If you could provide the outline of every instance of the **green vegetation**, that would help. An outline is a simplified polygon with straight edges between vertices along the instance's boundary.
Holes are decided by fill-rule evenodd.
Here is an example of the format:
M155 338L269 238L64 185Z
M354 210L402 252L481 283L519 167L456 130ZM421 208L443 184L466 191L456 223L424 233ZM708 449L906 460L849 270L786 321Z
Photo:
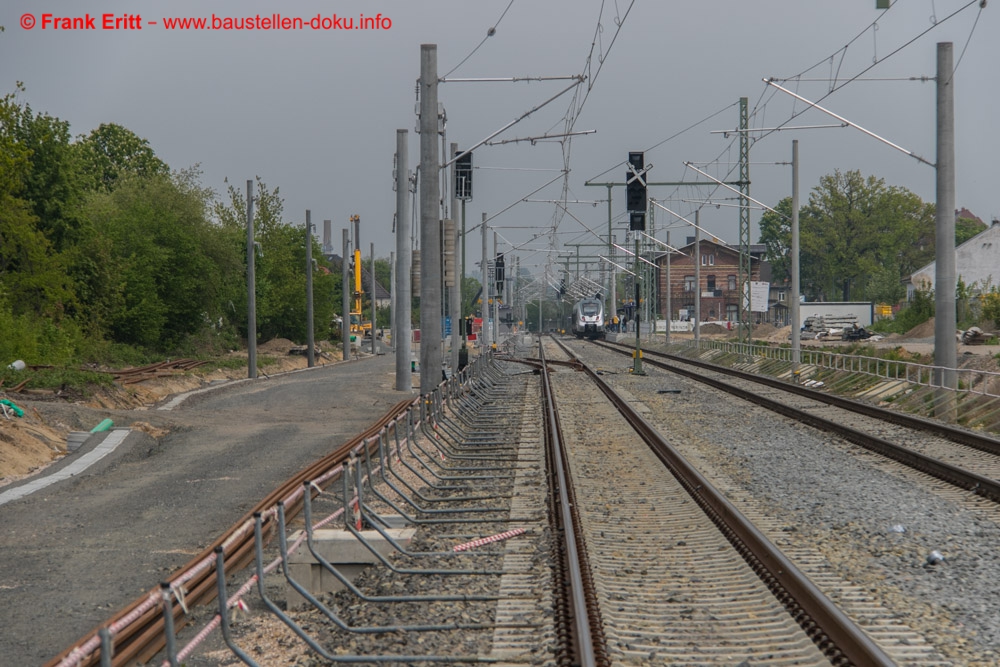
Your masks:
M19 83L14 92L0 97L0 369L15 360L63 368L92 364L111 366L144 365L168 356L209 358L243 346L247 337L246 252L246 204L243 191L229 186L224 198L202 184L198 167L173 171L145 140L122 126L106 122L89 133L74 137L67 121L36 111L25 101L26 89ZM258 179L255 206L257 332L261 341L277 337L305 341L305 233L302 221L285 221L279 192ZM329 266L313 236L314 318L318 338L332 334L330 325L341 306L341 266ZM52 372L33 371L32 386L62 383ZM376 260L376 271L387 278L390 269L386 260Z
M26 380L30 381L26 388L33 389L46 389L61 390L72 389L87 395L95 388L110 387L113 383L113 378L111 374L85 370L68 368L43 368L32 370L28 372L4 368L0 373L0 386L7 388L16 386Z
M886 185L883 179L862 176L860 171L838 172L822 177L810 195L808 204L800 209L800 258L802 291L809 300L832 301L870 300L895 304L904 294L901 290L900 279L934 258L934 225L935 207L904 188ZM787 255L790 244L791 199L786 197L775 207L778 213L766 212L760 220L760 239L767 247L767 259L772 262L774 280L788 279L789 273Z
M984 319L992 322L998 327L1000 327L1000 289L993 287L989 291L981 296L981 311Z
M908 305L897 313L895 318L879 320L872 325L872 330L881 333L905 333L934 316L935 308L933 292L929 290L917 290Z

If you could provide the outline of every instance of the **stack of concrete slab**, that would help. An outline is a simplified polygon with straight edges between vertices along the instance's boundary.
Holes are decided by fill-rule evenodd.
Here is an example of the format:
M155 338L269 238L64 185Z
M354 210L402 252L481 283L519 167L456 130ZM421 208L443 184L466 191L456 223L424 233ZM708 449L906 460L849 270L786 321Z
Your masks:
M805 318L803 330L800 335L800 339L806 340L815 339L839 339L845 329L849 329L858 324L858 317L854 315L813 315Z

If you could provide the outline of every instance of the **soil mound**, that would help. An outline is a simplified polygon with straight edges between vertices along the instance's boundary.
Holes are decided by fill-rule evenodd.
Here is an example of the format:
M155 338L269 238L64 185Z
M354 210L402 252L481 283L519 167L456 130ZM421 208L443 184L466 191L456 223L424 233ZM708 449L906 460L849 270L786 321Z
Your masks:
M927 338L935 336L935 318L931 317L930 319L918 325L907 332L904 336L904 338Z
M764 337L768 342L783 343L789 341L791 332L791 325L779 328L772 328L772 332Z
M288 354L289 350L296 346L295 343L288 339L282 338L275 338L267 342L257 346L258 352L266 354Z
M705 324L700 327L700 332L706 334L714 334L727 333L727 329L719 324L709 323L711 324Z
M753 331L754 337L761 339L767 338L773 335L778 329L769 323L765 323L756 326Z

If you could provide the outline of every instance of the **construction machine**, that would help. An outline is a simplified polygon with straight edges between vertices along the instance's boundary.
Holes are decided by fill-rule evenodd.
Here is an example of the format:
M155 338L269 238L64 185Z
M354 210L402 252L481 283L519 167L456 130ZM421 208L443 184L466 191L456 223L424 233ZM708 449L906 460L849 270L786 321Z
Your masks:
M356 215L351 215L350 220L354 225L353 279L353 292L352 307L350 313L350 333L354 336L365 338L371 336L371 321L362 321L362 259L360 247L360 217Z

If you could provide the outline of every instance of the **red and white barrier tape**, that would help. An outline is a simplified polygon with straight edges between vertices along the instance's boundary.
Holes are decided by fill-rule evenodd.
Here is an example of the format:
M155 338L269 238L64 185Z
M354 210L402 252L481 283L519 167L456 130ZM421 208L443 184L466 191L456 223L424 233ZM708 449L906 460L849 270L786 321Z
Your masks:
M491 536L478 539L453 547L453 552L459 552L464 551L488 544L508 539L525 533L526 529L520 528L511 530Z

